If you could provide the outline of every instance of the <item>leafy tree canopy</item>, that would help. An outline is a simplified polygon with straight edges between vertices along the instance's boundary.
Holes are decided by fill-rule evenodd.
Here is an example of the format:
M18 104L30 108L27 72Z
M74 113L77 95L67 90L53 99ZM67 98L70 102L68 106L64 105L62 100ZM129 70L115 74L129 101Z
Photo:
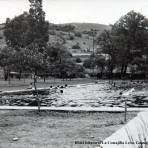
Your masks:
M148 19L141 14L133 11L130 11L130 12L123 16L113 25L112 24L112 28L110 31L106 31L106 30L99 36L97 40L98 44L102 47L104 53L108 54L110 58L109 65L112 67L114 67L114 65L119 66L121 66L121 73L126 73L126 70L129 64L135 63L135 60L143 57L143 55L148 55Z
M45 13L42 9L42 0L29 0L30 2L30 8L29 13L26 12L12 19L13 20L8 19L6 20L6 24L4 33L6 40L7 45L13 47L18 50L21 48L27 47L28 46L33 43L37 45L38 45L39 51L43 52L43 51L47 45L47 43L49 39L48 31L49 29L49 24L46 20L45 22Z

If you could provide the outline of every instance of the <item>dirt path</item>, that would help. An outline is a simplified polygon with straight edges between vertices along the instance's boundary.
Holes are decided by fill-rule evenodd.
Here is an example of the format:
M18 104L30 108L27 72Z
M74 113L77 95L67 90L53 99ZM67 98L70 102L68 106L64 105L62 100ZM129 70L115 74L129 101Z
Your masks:
M83 145L75 144L75 141L90 141L90 142L102 140L109 136L123 125L123 121L124 113L97 113L79 112L75 113L65 112L41 112L39 116L36 111L0 111L0 148L94 148L96 145ZM129 112L128 115L128 120L136 116L137 112ZM18 138L16 141L12 139L14 138Z

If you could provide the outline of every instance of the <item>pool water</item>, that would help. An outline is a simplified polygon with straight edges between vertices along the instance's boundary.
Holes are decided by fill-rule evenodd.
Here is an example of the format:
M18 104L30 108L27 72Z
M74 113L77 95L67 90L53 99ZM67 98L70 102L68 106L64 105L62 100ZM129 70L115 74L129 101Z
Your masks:
M126 98L127 100L127 105L131 107L136 107L142 105L143 107L147 107L148 105L148 91L143 89L138 89L134 92L125 98L120 95L120 92L124 90L120 89L115 89L110 86L109 83L101 83L97 84L93 83L91 84L87 84L77 85L64 89L63 93L61 95L60 93L54 94L51 96L47 96L51 99L53 99L52 105L55 106L70 106L74 107L78 106L79 107L83 106L88 107L92 107L107 106L112 107L116 106L120 107L124 107L125 103L124 103Z
M86 84L82 84L70 86L67 87L62 89L60 88L57 89L57 93L52 94L48 95L44 95L40 96L41 106L50 106L61 107L65 106L70 107L103 107L101 106L110 107L124 107L125 103L125 99L127 100L127 106L130 107L148 107L148 89L144 87L135 89L135 92L133 92L125 98L119 93L124 90L121 88L115 88L111 86L108 82L104 81L103 82ZM12 95L14 96L3 96L1 99L0 103L1 105L22 106L37 106L37 100L36 96L30 95L24 95L16 96ZM61 90L63 90L63 93L61 93Z

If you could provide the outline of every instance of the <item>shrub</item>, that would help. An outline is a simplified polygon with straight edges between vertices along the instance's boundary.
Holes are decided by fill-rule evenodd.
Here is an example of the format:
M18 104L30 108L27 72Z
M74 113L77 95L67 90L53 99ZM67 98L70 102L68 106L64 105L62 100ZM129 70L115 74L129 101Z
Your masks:
M82 61L80 57L77 57L76 60L77 63L81 63Z
M82 37L82 34L80 32L76 32L75 35L77 37Z
M73 49L80 49L80 46L78 42L77 44L73 45L72 48Z
M86 59L83 64L84 67L87 68L93 68L94 67L94 63L93 63L92 59Z
M52 35L56 35L55 31L51 30L53 31L49 31L49 34Z
M74 40L74 36L71 35L69 38L69 40Z

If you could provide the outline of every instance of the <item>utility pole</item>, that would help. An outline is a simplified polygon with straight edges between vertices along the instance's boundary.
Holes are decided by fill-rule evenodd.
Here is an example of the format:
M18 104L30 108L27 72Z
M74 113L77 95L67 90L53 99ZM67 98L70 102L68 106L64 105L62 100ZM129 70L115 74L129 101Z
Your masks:
M91 29L93 40L93 57L95 52L95 46L94 48L95 44L95 40L94 37L95 39L96 30L95 29Z
M95 44L95 40L94 37L95 39L96 30L95 29L91 29L91 31L93 39L93 65L95 61L95 46L94 48ZM94 75L94 64L93 66L93 77Z

